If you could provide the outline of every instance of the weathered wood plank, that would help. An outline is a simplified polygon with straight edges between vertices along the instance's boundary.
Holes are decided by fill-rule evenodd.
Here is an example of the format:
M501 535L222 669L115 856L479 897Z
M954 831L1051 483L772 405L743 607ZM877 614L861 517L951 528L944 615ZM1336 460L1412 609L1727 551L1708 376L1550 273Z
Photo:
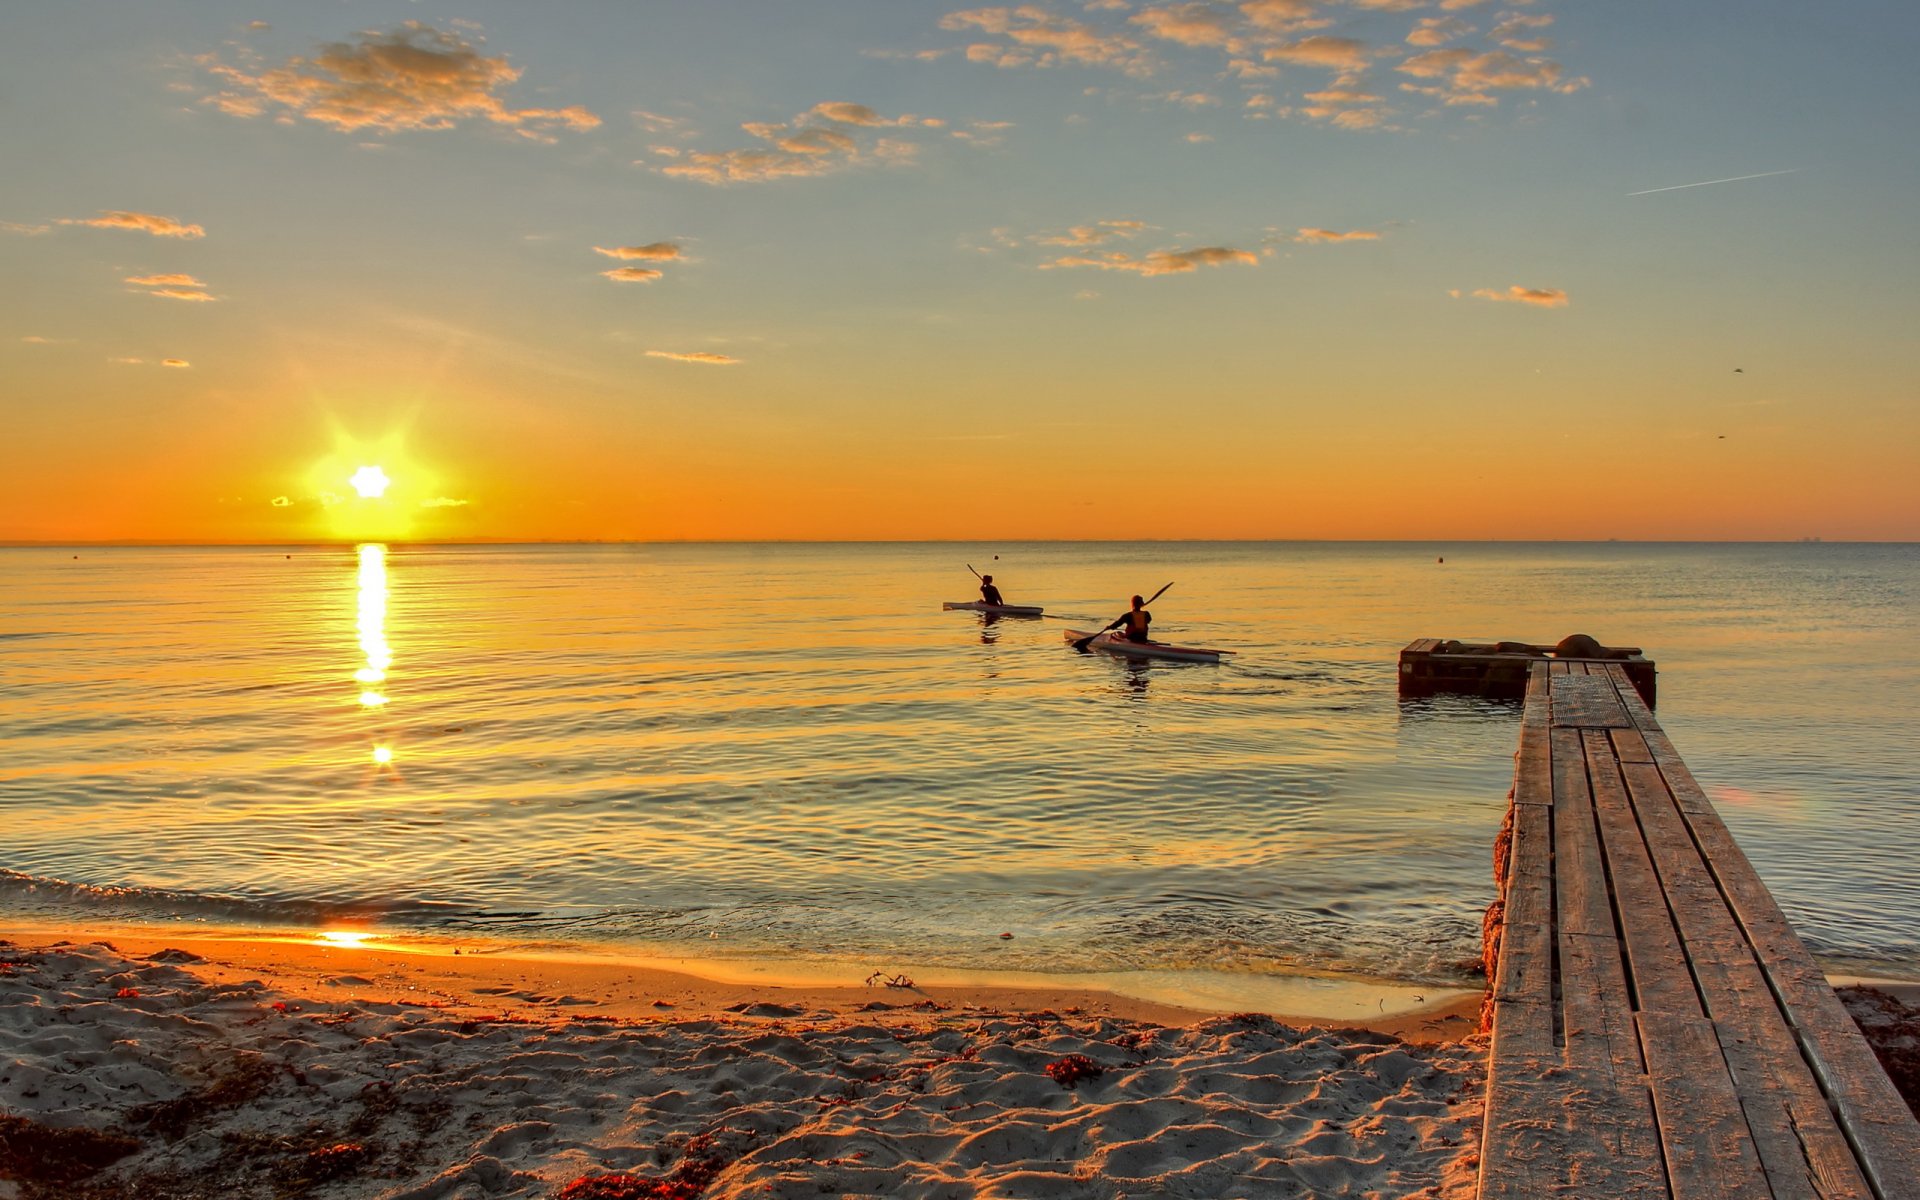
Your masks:
M1669 1193L1660 1157L1650 1095L1644 1083L1618 1092L1586 1071L1565 1066L1552 1056L1529 1061L1520 1060L1490 1075L1482 1144L1478 1200L1539 1200L1543 1197L1667 1200Z
M1544 724L1523 727L1516 756L1513 800L1515 804L1551 805L1553 801L1551 778L1551 753L1548 729Z
M1622 772L1709 1017L1712 1022L1775 1200L1866 1199L1871 1194L1772 994L1751 949L1692 840L1656 766L1647 762L1622 765Z
M1576 934L1560 932L1562 1007L1566 1059L1570 1066L1587 1069L1608 1080L1614 1088L1645 1087L1644 1062L1633 1020L1631 999L1626 986L1622 948L1616 937Z
M1499 963L1492 994L1496 1003L1505 1000L1551 1005L1553 961L1552 916L1551 809L1538 805L1516 805L1507 881Z
M1615 728L1610 730L1615 755L1622 763L1635 762L1653 762L1643 734L1638 729L1628 728Z
M1601 854L1586 764L1577 730L1556 729L1552 733L1551 780L1556 858L1554 864L1554 891L1560 928L1565 932L1613 937L1616 929L1605 867Z
M1544 661L1533 663L1529 670L1527 687L1522 715L1522 728L1536 727L1545 728L1550 722L1550 664Z
M1626 727L1631 724L1613 682L1606 676L1580 675L1570 674L1563 677L1555 677L1551 684L1554 727L1598 728Z
M1640 1009L1699 1016L1703 1013L1652 862L1604 731L1554 731L1580 740L1564 752L1586 755L1596 814L1629 968L1629 979ZM1556 756L1563 751L1556 741Z
M1675 1013L1643 1011L1637 1015L1665 1162L1674 1200L1708 1197L1718 1200L1769 1196L1769 1189L1711 1021Z
M1423 654L1432 652L1440 643L1442 639L1434 638L1420 638L1415 640L1406 647L1403 653Z

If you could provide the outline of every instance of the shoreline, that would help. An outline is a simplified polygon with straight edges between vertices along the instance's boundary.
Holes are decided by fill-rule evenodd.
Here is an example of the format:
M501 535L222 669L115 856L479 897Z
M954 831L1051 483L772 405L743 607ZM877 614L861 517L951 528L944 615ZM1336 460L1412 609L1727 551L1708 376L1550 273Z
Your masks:
M196 968L227 983L250 978L289 991L364 997L392 1004L430 995L438 1005L479 1012L634 1018L711 1017L757 1002L794 1005L841 1014L928 1004L1001 1012L1082 1011L1118 1019L1178 1027L1215 1016L1255 1011L1296 1028L1362 1029L1420 1044L1460 1039L1477 1031L1482 991L1306 975L1240 976L1223 972L1133 971L1076 975L922 967L898 962L864 976L859 967L789 959L664 957L568 943L536 944L480 938L389 939L367 931L177 928L125 922L0 921L0 938L38 951L62 942L82 946L105 942L116 951L143 958L170 949L189 949L203 960Z

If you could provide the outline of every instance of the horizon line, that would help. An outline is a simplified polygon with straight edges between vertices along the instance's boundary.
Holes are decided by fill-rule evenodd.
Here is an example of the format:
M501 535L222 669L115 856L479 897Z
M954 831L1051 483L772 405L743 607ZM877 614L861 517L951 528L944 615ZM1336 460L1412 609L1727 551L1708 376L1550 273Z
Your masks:
M728 538L633 539L629 538L530 538L229 540L145 539L40 540L0 538L0 549L120 548L349 548L361 545L412 546L654 546L685 545L926 545L1223 544L1395 544L1418 545L1484 544L1797 545L1803 544L1920 545L1920 538L1857 538L1810 535L1794 537L1710 538L1575 537L1269 538L1162 537L1099 538L868 538L864 539Z

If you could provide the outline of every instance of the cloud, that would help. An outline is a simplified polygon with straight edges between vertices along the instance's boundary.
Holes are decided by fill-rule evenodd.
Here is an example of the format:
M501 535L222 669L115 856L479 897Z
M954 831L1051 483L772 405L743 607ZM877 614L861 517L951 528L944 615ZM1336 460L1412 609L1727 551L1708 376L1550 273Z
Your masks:
M882 136L864 144L862 140L869 128L910 126L943 127L943 120L910 116L887 118L862 105L845 102L823 102L788 122L744 122L739 128L765 145L721 151L688 150L666 156L670 164L658 169L665 175L716 185L824 175L855 165L871 163L898 163L912 160L920 150L916 143ZM832 124L809 124L817 118Z
M124 280L128 283L144 287L172 287L203 288L207 285L191 275L176 273L129 277Z
M1123 33L1102 31L1093 25L1057 16L1032 4L1015 7L992 7L950 13L940 20L941 29L963 32L976 31L1006 40L999 42L977 42L967 46L967 59L1007 68L1029 66L1045 68L1066 64L1110 67L1136 74L1149 74L1153 63L1141 44Z
M271 506L278 508L283 508L291 506L292 502L288 496L283 495L274 497L270 502Z
M468 506L471 502L466 499L443 497L436 497L421 500L418 506L422 508L447 508Z
M1505 15L1488 35L1491 40L1509 49L1523 53L1540 53L1552 48L1552 39L1539 32L1551 26L1555 20L1551 15L1510 13Z
M1190 47L1218 47L1230 53L1240 53L1242 43L1236 35L1230 11L1197 1L1144 9L1129 18L1130 23L1141 26L1156 37Z
M166 367L183 369L191 367L191 363L187 360L176 358L167 358L162 360L161 366Z
M1091 225L1071 227L1065 234L1039 235L1032 239L1036 244L1045 245L1079 247L1098 245L1115 238L1131 238L1146 228L1145 223L1135 220L1104 220Z
M1442 80L1455 94L1468 97L1480 97L1490 90L1545 90L1561 94L1569 94L1588 86L1590 81L1583 77L1567 79L1560 64L1543 58L1520 58L1503 50L1480 52L1461 47L1428 51L1405 60L1395 69L1418 78Z
M61 218L56 221L61 225L144 231L155 236L199 239L205 236L204 228L196 224L186 224L171 217L138 212L117 211L103 211L101 216L94 218Z
M1378 240L1381 235L1377 232L1361 230L1342 232L1317 228L1300 228L1292 240L1299 243L1333 243Z
M909 114L891 118L884 117L868 106L850 102L819 102L806 116L821 118L839 123L865 127L890 127L913 126L942 127L946 122L937 118L924 118Z
M71 344L75 339L64 339L50 338L39 335L26 335L19 340L23 343L33 345L48 345Z
M191 302L214 302L218 298L203 290L168 287L149 290L145 294L160 298Z
M1146 277L1191 273L1201 266L1217 267L1235 263L1258 265L1258 257L1250 252L1227 247L1200 247L1181 251L1158 251L1136 258L1123 252L1113 251L1096 257L1066 256L1041 264L1041 269L1072 268L1091 268L1129 272Z
M599 272L605 277L616 282L628 283L635 282L651 282L662 277L664 273L657 269L642 267L619 267Z
M140 365L144 363L143 359L138 357L124 356L109 356L106 361L110 363L122 365Z
M1331 24L1330 20L1320 16L1316 0L1243 0L1238 8L1253 27L1267 33L1289 34L1301 30L1324 27Z
M1570 303L1567 294L1563 289L1551 288L1530 288L1514 284L1503 292L1492 289L1476 289L1471 293L1472 297L1497 302L1512 302L1547 308L1565 307ZM1460 291L1454 290L1449 294L1459 299Z
M659 350L649 350L645 352L647 356L685 363L712 365L735 365L743 360L726 355L708 352L675 352Z
M663 241L641 245L615 247L611 248L595 246L594 250L600 254L622 260L672 260L681 258L683 249L677 244Z
M1278 61L1345 71L1360 71L1368 65L1369 53L1365 43L1352 38L1316 35L1289 44L1265 49L1262 56L1268 61Z
M198 60L204 69L230 86L207 100L230 115L254 118L275 107L346 133L368 129L386 132L451 129L470 118L508 127L526 136L552 141L549 130L582 131L599 126L600 118L582 107L513 109L500 94L523 74L503 57L486 57L458 35L410 20L387 32L363 31L351 41L326 44L310 57L293 57L281 65L249 71L207 55Z
M1266 80L1287 78L1287 68L1304 67L1333 72L1331 86L1241 109L1243 119L1312 121L1343 130L1404 129L1400 109L1422 95L1434 102L1423 115L1430 118L1449 109L1495 106L1502 91L1546 91L1565 95L1590 84L1540 54L1551 44L1542 34L1553 18L1523 11L1532 0L1513 0L1487 35L1493 44L1470 48L1453 44L1474 34L1474 27L1453 14L1485 0L1258 0L1162 0L1136 5L1080 2L1078 17L1062 16L1037 3L949 11L940 28L970 38L963 51L969 61L1006 68L1076 66L1115 69L1137 76L1190 72L1196 55L1219 55L1210 76L1267 88ZM1367 74L1377 67L1394 67L1425 83L1393 89L1368 85ZM1138 99L1182 100L1206 95L1192 80L1189 85ZM1424 9L1409 31L1399 15Z
M0 221L0 231L25 236L35 236L44 234L51 231L51 224L28 224L6 221Z
M1437 47L1471 32L1471 27L1456 17L1449 16L1434 18L1422 18L1404 39L1408 44L1423 47Z

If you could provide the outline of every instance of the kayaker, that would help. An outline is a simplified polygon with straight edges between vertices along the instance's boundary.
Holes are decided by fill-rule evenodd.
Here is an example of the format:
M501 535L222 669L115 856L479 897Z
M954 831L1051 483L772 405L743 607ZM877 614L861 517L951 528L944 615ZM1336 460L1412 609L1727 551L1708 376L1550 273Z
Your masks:
M981 577L980 592L984 603L995 606L1004 606L1004 601L999 590L993 583L993 578L990 574Z
M1145 643L1149 641L1149 633L1151 614L1145 607L1143 598L1137 594L1132 597L1130 610L1117 618L1105 628L1111 630L1124 627L1124 633L1127 640L1137 643Z

